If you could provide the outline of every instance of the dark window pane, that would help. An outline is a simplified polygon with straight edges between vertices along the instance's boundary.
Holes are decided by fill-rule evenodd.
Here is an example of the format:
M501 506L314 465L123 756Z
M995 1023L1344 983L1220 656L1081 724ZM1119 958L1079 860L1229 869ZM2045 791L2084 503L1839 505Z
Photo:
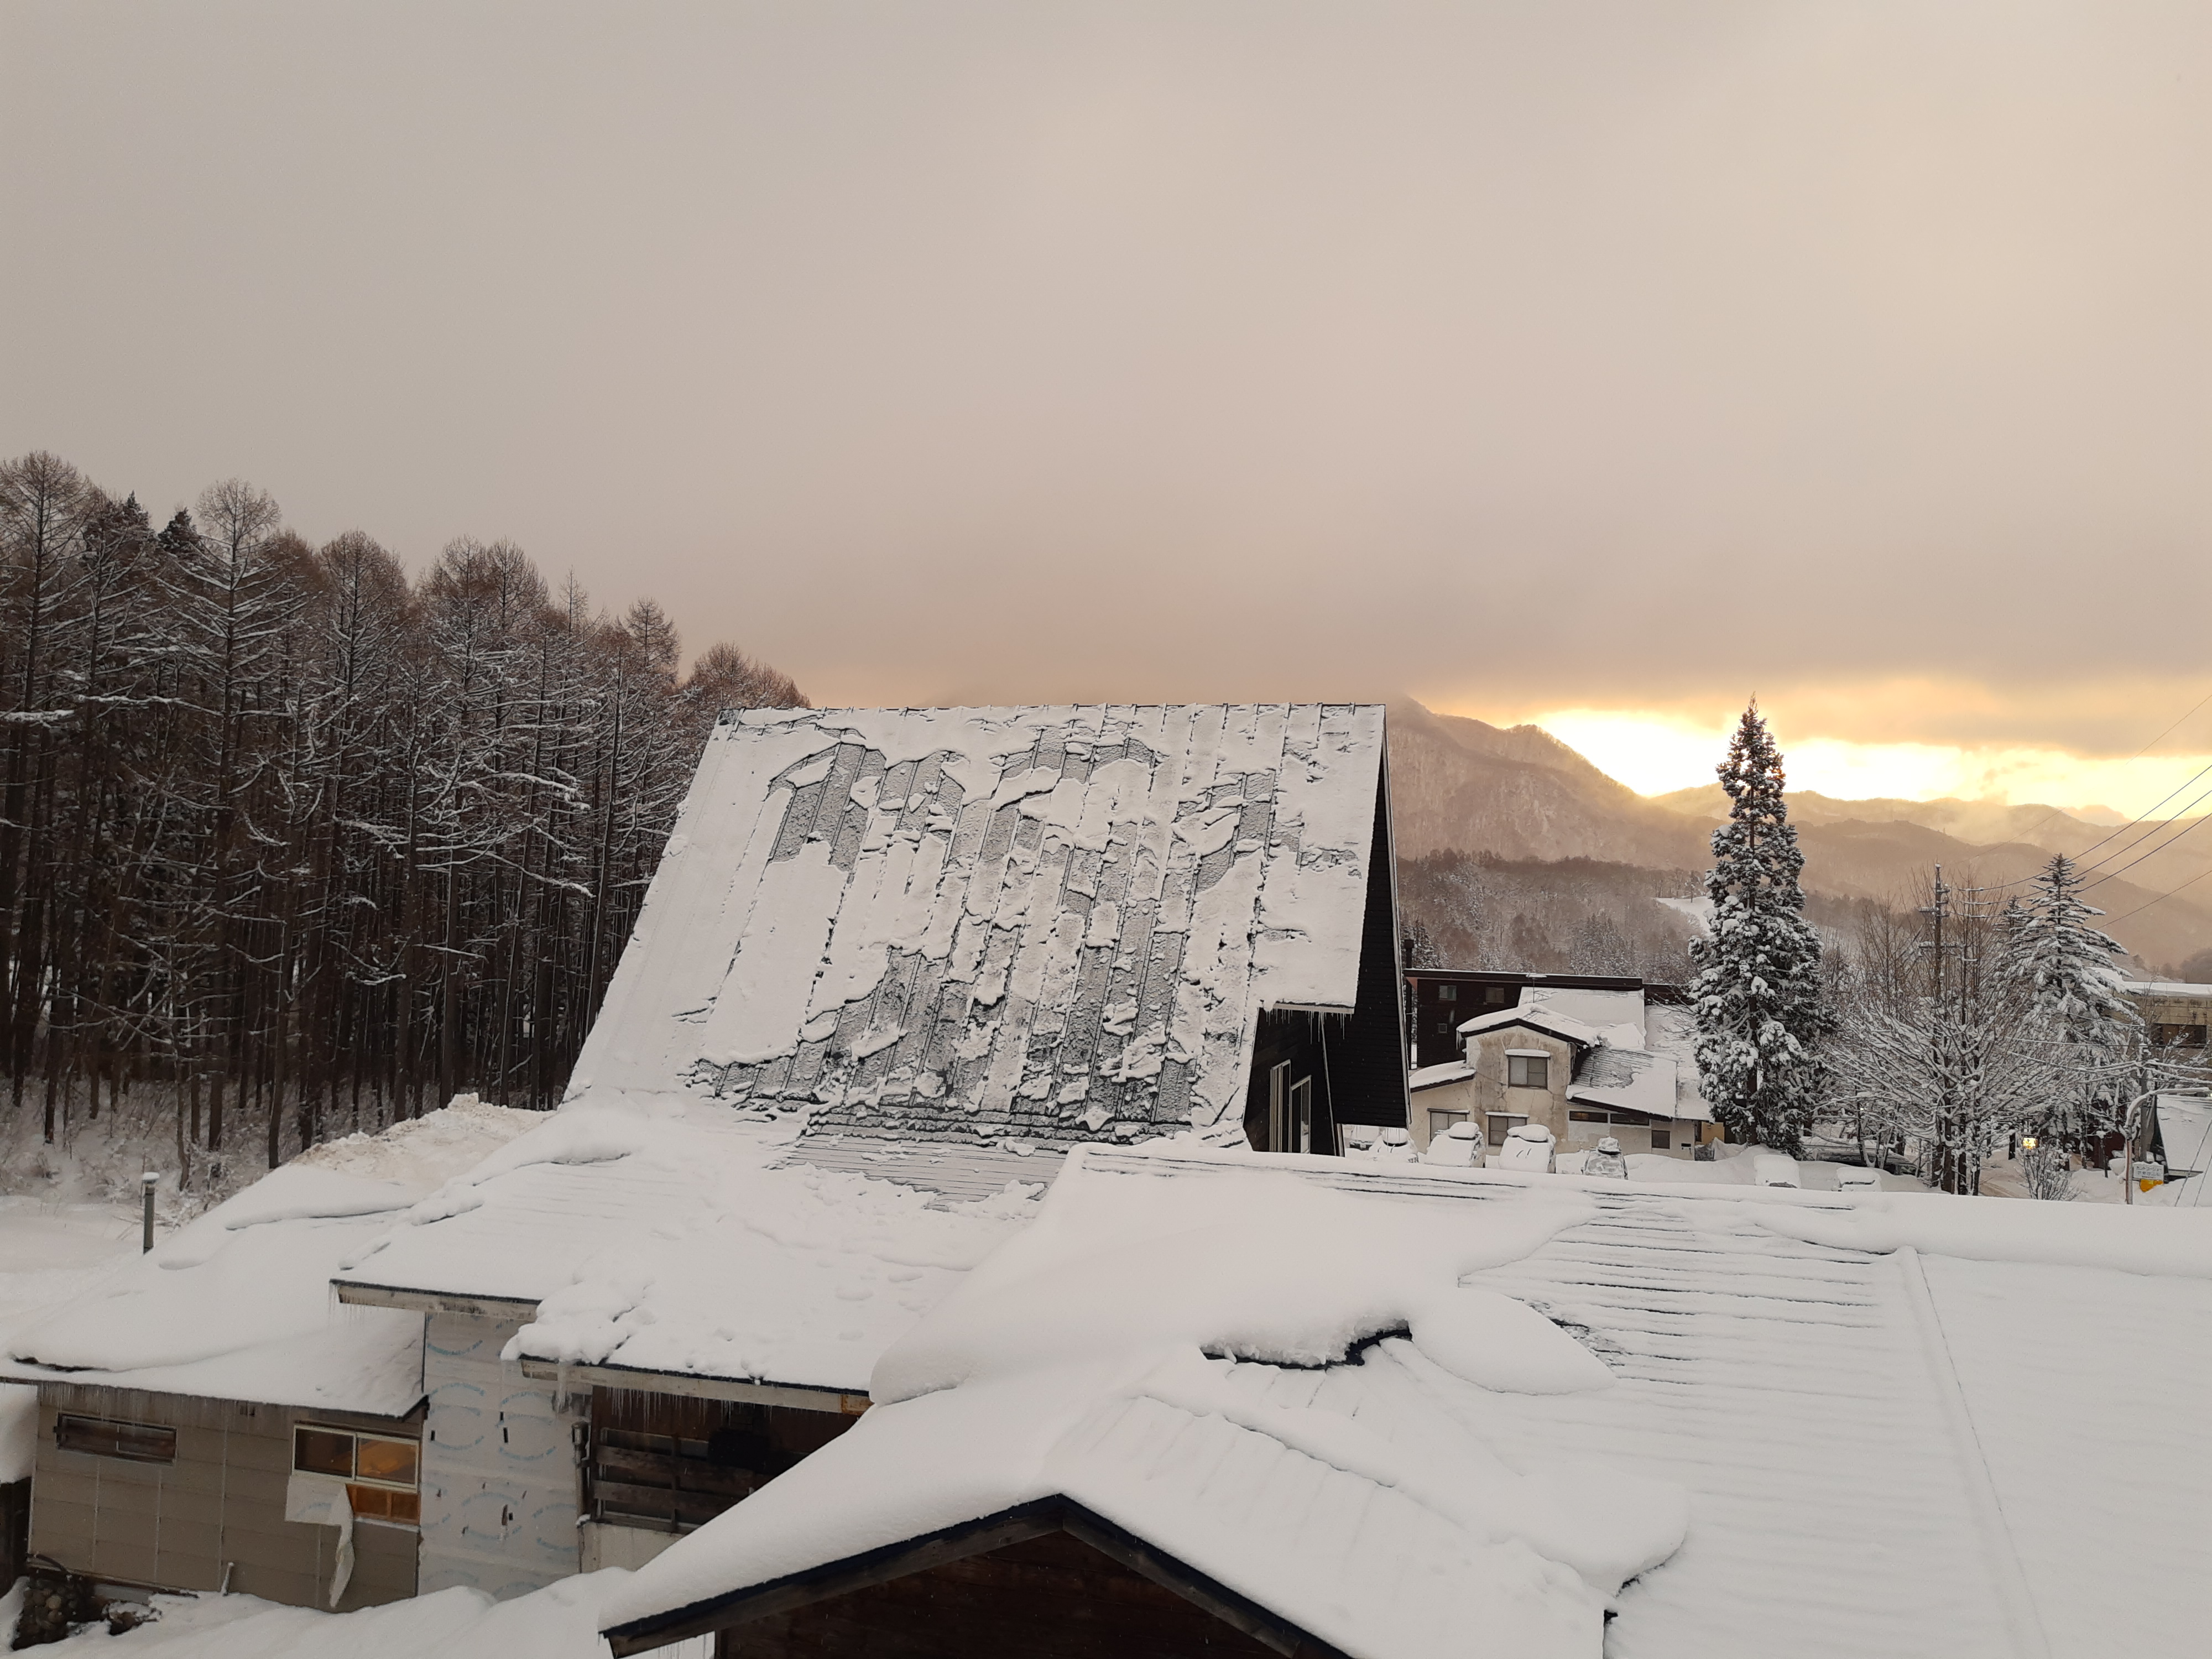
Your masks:
M354 1474L354 1436L343 1431L301 1427L295 1429L294 1469L350 1479Z
M133 1462L170 1463L175 1461L175 1431L167 1427L64 1415L57 1419L56 1441L58 1449Z

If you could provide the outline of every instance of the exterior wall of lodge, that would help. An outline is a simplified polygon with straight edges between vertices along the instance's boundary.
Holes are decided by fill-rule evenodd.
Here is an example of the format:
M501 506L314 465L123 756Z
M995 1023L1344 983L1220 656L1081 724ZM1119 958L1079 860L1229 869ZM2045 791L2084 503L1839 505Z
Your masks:
M67 1383L42 1383L32 1496L30 1550L76 1573L104 1582L173 1590L213 1591L228 1589L289 1605L327 1608L339 1537L337 1528L285 1520L286 1490L292 1468L294 1426L303 1422L415 1438L420 1419L400 1421L356 1414ZM414 1527L361 1520L354 1527L355 1565L338 1609L348 1610L405 1599L416 1592L416 1532ZM57 1420L65 1415L164 1428L174 1433L174 1458L167 1462L134 1461L59 1448Z

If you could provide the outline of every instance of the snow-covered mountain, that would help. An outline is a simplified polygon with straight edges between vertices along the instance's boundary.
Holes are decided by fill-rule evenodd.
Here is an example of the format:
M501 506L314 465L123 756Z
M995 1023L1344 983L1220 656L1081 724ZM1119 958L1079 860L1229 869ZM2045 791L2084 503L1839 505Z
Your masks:
M1516 860L1577 859L1688 871L1705 867L1711 831L1727 804L1717 783L1651 799L1638 795L1535 726L1501 728L1465 717L1439 715L1407 699L1389 705L1391 781L1399 852L1407 860L1448 848ZM1936 861L1954 882L2010 883L2036 872L2055 851L2100 858L2124 847L2114 866L2129 863L2139 830L2111 841L2112 829L2049 807L1960 801L1840 800L1810 792L1792 792L1788 799L1806 856L1808 891L1903 903ZM2149 965L2179 964L2212 945L2212 878L2131 916L2125 914L2212 870L2212 828L2197 830L2098 887L2093 894L2117 936Z

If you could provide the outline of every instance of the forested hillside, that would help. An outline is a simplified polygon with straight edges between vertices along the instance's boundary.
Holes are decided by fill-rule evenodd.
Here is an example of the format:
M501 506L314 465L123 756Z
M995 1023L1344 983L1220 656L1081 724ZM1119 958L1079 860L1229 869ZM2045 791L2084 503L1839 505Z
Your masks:
M251 1148L272 1163L300 1145L442 1103L461 1089L515 1105L555 1101L633 921L707 731L721 708L803 704L791 679L722 644L680 674L678 632L650 599L610 617L572 584L555 590L515 545L456 541L416 576L364 533L313 546L285 528L276 501L246 483L221 483L160 526L55 457L34 453L0 467L0 1083L16 1116L36 1114L46 1139L75 1113L172 1111L185 1160Z

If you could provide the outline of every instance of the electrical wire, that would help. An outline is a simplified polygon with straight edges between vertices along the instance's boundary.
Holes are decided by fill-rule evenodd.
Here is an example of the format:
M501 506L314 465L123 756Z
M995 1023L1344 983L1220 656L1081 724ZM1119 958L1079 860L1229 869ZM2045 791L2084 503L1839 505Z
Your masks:
M2212 869L2209 869L2188 879L2120 916L2110 919L2116 922L2136 915L2212 874Z
M2126 864L2106 871L2094 880L2083 884L2082 891L2113 878L2158 853L2166 849L2203 823L2207 819L2200 817L2179 828L2164 841L2150 846L2145 844L2154 838L2147 836L2128 850L2143 849ZM2212 789L2208 789L2192 800L2176 818L2183 817L2212 796ZM2169 827L2174 820L2166 820Z

